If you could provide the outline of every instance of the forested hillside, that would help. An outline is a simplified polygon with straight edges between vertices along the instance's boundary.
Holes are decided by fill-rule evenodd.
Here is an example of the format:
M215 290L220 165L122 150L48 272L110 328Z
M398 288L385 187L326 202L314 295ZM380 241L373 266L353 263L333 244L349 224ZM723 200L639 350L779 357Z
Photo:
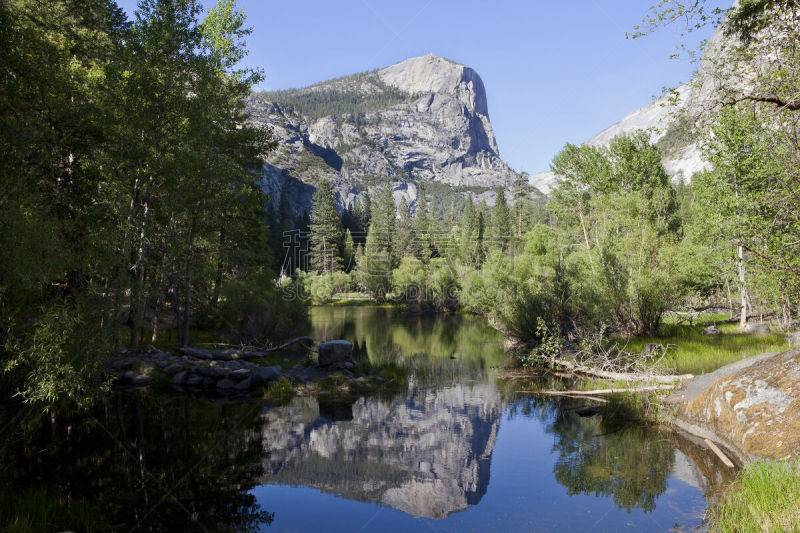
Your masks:
M267 131L247 124L244 103L259 74L236 67L243 55L244 17L231 1L221 1L202 18L200 2L142 1L133 22L112 2L67 0L42 2L16 0L0 3L0 137L3 190L0 204L0 326L3 393L48 405L64 400L83 401L99 389L101 370L114 350L124 346L136 347L170 338L174 343L189 344L196 326L212 325L235 334L266 340L280 331L280 320L292 320L291 310L277 312L281 305L271 273L272 255L267 245L267 227L263 224L268 198L259 187L261 156L274 148Z

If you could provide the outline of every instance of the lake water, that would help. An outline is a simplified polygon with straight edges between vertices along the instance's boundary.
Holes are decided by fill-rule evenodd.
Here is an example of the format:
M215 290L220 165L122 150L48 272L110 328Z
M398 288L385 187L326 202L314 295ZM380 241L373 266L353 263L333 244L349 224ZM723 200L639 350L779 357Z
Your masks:
M574 411L587 401L517 393L517 384L496 379L496 368L505 362L501 338L481 318L432 315L407 316L396 310L367 308L316 308L312 310L312 335L318 340L345 338L355 342L355 358L367 358L375 363L394 362L408 369L408 389L395 393L335 400L310 396L297 396L286 405L273 407L255 399L241 400L205 399L145 390L120 393L86 419L2 413L4 426L20 430L3 436L0 463L6 483L15 488L65 495L105 516L97 526L103 530L238 531L593 531L684 531L701 528L707 493L730 476L703 448L672 433L602 416L581 417Z

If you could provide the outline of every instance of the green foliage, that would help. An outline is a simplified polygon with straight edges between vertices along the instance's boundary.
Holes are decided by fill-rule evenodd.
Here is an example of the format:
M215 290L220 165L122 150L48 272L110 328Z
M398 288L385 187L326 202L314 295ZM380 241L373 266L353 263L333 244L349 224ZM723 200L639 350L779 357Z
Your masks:
M558 334L554 334L547 325L541 316L537 316L537 326L535 336L539 341L538 345L530 352L526 355L520 357L523 366L541 366L548 365L553 368L555 359L559 358L564 347L565 342Z
M272 262L263 223L267 198L258 185L260 156L271 148L267 132L248 124L243 102L260 74L236 66L246 52L242 39L250 32L232 0L221 0L201 22L199 1L143 0L132 23L113 2L65 0L46 2L19 0L0 4L0 48L5 72L0 85L0 142L4 155L0 168L5 187L0 206L0 300L5 390L46 407L62 400L81 406L94 386L104 362L122 343L117 337L121 325L128 326L131 346L157 341L163 324L174 328L185 345L191 330L220 320L218 310L225 285L259 278L253 273Z
M291 381L284 377L283 377L278 380L270 384L264 391L264 400L273 405L287 405L296 394L296 390Z
M329 303L342 295L352 292L356 289L355 275L351 273L349 274L342 271L337 271L324 274L304 273L298 274L298 280L303 286L303 291L304 295L310 298L311 303L318 305Z
M24 381L18 393L27 401L41 405L47 410L59 404L86 408L99 394L108 391L108 384L99 381L109 350L115 340L111 331L96 325L102 316L88 311L85 304L67 301L59 303L51 303L21 343L19 356L13 359L4 370L13 376L18 373Z
M238 343L252 345L264 345L277 339L285 338L297 330L298 325L307 321L307 306L305 300L296 296L302 293L301 280L284 279L282 286L277 287L270 273L264 268L247 278L231 280L222 287L217 312L218 321L214 324L216 328L224 331L231 340Z

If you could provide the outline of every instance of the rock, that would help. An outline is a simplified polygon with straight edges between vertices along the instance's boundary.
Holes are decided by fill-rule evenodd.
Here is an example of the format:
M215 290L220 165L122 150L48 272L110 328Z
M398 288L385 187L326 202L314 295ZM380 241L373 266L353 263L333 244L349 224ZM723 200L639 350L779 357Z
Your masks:
M121 377L121 380L126 383L132 383L137 374L138 373L132 370L128 371L124 372Z
M172 381L173 385L183 385L185 382L187 378L188 374L186 371L182 371L173 376L173 377Z
M745 333L754 334L766 334L770 332L770 328L768 324L761 324L747 323L742 331Z
M703 329L702 332L703 335L720 335L721 331L717 327L716 325L712 325Z
M207 366L198 366L193 368L193 371L203 376L217 379L226 377L230 374L230 370L223 367Z
M228 361L223 364L224 368L228 369L232 371L237 370L241 368L241 363L237 361Z
M204 377L202 383L202 387L206 389L214 389L216 388L217 380L211 377Z
M123 369L128 368L132 365L132 361L128 359L116 359L109 364L109 368L119 370Z
M130 380L133 385L145 385L150 383L150 376L146 373L140 373L135 375L134 375L132 379Z
M251 371L247 369L238 369L232 371L228 376L228 378L236 381L240 381L250 377L251 375Z
M252 374L252 378L255 383L263 383L265 384L271 381L279 378L281 374L281 366L269 366L267 367L259 367L253 370Z
M662 344L656 343L647 343L643 351L644 355L649 356L653 356L663 352L664 348Z
M349 360L351 356L353 348L352 342L345 340L336 340L320 343L319 347L318 362L320 366L327 366L332 364Z
M235 389L238 390L248 390L253 387L254 383L253 378L249 377L245 379L236 384Z
M800 347L800 331L796 332L790 333L787 336L787 340L789 344L790 347Z
M182 371L184 366L176 363L174 363L164 368L164 372L168 375L172 376Z
M216 386L218 390L231 390L235 388L237 383L235 381L228 379L222 379L216 382Z
M195 374L190 374L185 381L185 385L193 387L202 387L204 379L202 376Z
M666 401L676 406L676 424L692 432L723 444L735 453L741 461L763 458L780 459L800 455L800 349L795 348L779 354L766 354L728 365L707 376L699 376L681 386ZM695 390L697 382L701 384L700 390Z

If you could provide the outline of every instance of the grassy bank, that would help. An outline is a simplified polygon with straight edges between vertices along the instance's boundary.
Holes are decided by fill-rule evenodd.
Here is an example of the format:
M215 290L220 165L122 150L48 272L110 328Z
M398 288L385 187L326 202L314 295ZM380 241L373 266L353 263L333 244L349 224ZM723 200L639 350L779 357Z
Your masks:
M627 350L633 353L642 351L648 343L658 343L668 348L668 353L661 362L662 366L675 370L677 374L689 373L697 375L709 372L727 364L755 355L768 352L777 352L789 349L785 335L777 333L762 335L738 333L736 324L725 324L718 326L721 333L717 335L703 335L703 326L695 326L668 324L663 327L660 335L653 337L637 336L627 342Z
M749 464L740 472L725 501L709 512L712 523L711 530L722 533L771 531L778 532L793 532L800 531L800 459L785 462L765 461Z

